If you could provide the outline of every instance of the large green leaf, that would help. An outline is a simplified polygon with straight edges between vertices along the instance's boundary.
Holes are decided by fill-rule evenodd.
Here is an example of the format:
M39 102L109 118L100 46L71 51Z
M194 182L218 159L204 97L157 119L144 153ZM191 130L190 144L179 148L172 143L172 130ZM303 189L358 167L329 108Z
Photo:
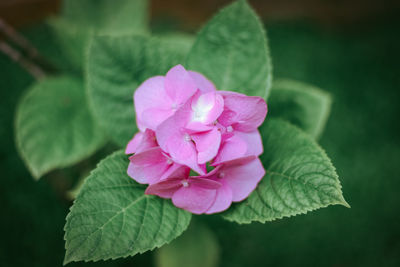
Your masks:
M81 71L83 66L85 51L87 45L91 34L122 34L143 33L148 32L148 1L146 0L85 0L64 0L62 9L61 16L52 18L48 21L61 48L73 70Z
M192 223L186 232L181 236L169 244L162 247L156 251L156 267L175 267L179 266L190 267L214 267L218 266L219 250L219 246L216 238L212 231L204 225L197 223Z
M282 118L287 120L297 126L317 139L322 133L330 113L331 103L332 102L330 94L318 88L304 83L285 79L275 81L271 91L271 94L268 100L269 116Z
M103 33L132 33L130 32L149 28L148 27L148 0L81 0L63 0L62 17L77 25L92 28Z
M174 206L170 200L144 194L145 186L137 183L126 174L129 158L120 151L109 156L101 162L86 180L68 215L65 227L66 253L64 264L74 261L95 261L130 256L160 247L179 236L188 226L191 218L191 214Z
M249 223L253 221L264 222L305 213L320 208L336 204L348 206L342 195L340 183L334 167L326 154L310 136L289 123L282 120L269 119L261 128L265 151L261 158L267 173L252 194L244 201L234 205L223 215L226 219L240 223Z
M146 79L156 75L165 75L168 70L175 65L182 63L190 46L190 39L184 39L180 38L176 42L175 38L168 37L162 38L150 38L138 35L134 36L98 36L94 37L89 48L87 67L87 73L88 91L91 107L102 126L106 129L112 139L119 145L124 146L137 130L135 123L135 118L133 102L133 94L136 88Z
M17 108L16 119L16 140L19 151L21 155L34 177L38 178L51 170L71 165L89 156L97 149L104 144L105 140L101 130L96 123L89 111L82 82L78 80L68 77L46 79L37 83L31 88L27 92L22 98Z
M85 57L85 47L87 46L92 30L89 28L72 23L68 20L61 18L53 18L48 20L48 24L52 31L53 37L56 41L56 43L60 49L61 53L61 56L65 58L65 61L62 66L61 66L63 70L72 71L81 74L83 68Z
M267 98L272 79L271 68L271 62L265 32L262 23L250 6L244 0L240 0L225 8L210 21L206 25L200 32L196 41L187 59L187 67L202 73L215 83L218 89L225 90L232 90L251 95L256 95Z

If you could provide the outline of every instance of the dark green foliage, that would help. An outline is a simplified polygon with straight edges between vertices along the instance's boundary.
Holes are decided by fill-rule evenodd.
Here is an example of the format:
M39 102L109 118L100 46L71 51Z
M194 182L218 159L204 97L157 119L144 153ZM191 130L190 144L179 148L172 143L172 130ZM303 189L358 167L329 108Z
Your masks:
M146 79L156 75L164 75L173 66L182 63L191 44L190 38L181 37L177 38L167 37L153 38L137 35L124 35L122 36L98 36L93 38L89 47L89 51L86 69L87 75L87 86L90 105L101 126L105 129L113 141L122 147L126 146L127 143L137 131L133 101L133 94L137 87Z
M178 266L193 267L215 267L219 266L219 244L212 230L204 225L196 222L192 223L184 234L173 241L169 244L162 247L156 251L155 255L156 267L174 267Z
M272 69L268 46L265 31L259 18L251 8L244 0L239 0L223 9L209 21L199 33L195 43L188 56L187 63L188 68L202 73L212 81L219 90L227 90L240 92L249 95L257 95L265 98L268 96L272 78Z
M328 93L316 87L297 81L285 79L275 80L268 103L268 107L270 111L268 115L271 117L276 117L284 119L299 127L304 131L317 139L322 133L330 113L332 99Z
M86 99L82 81L69 77L58 77L45 79L36 83L23 96L17 108L15 127L17 145L22 157L26 163L32 174L37 180L44 174L56 168L66 167L76 163L89 156L103 145L105 141L104 136L97 123L93 118L89 110Z
M235 205L223 214L224 218L239 223L249 223L254 221L265 222L301 214L330 205L339 204L349 207L342 195L340 183L334 167L325 153L310 136L304 133L297 128L282 120L268 119L260 129L263 141L265 152L261 157L266 173L254 192L245 200Z
M305 81L320 86L334 95L333 113L321 142L337 167L347 198L353 209L334 208L323 210L304 216L297 216L289 220L281 220L265 224L254 224L243 226L223 221L217 216L203 216L203 220L210 220L221 244L221 266L340 266L398 266L400 262L398 254L400 247L399 217L398 208L400 204L397 191L400 186L398 176L400 170L397 163L400 156L399 129L396 119L399 113L397 85L399 81L397 66L399 61L397 29L399 24L391 22L365 31L349 31L350 35L312 30L305 26L271 26L269 32L276 76ZM45 181L34 184L16 153L12 137L12 119L18 96L31 83L31 79L7 59L0 55L1 118L1 160L0 199L6 216L0 223L2 240L0 254L2 266L61 266L64 251L61 231L68 205L62 202ZM153 266L150 253L128 259L94 263L74 263L70 266Z
M66 63L70 64L75 71L82 71L85 60L85 53L91 34L122 34L147 33L148 29L148 0L118 0L117 2L113 0L64 0L61 15L57 17L51 18L48 22L58 43L61 48L61 52L65 59Z
M109 156L100 163L87 179L75 201L67 218L65 229L66 251L65 264L74 261L95 261L130 256L160 247L179 236L188 227L192 214L181 209L177 209L169 200L144 194L145 186L137 183L126 174L127 167L129 162L126 155L121 151Z

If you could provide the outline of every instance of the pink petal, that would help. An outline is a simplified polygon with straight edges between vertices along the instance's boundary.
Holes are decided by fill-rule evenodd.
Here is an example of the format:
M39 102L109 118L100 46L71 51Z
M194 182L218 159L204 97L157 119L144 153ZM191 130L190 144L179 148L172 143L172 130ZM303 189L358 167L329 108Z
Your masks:
M221 148L216 156L212 165L215 166L222 163L223 162L228 161L239 158L245 156L248 148L247 142L238 136L239 135L234 134L232 137L226 140L221 144Z
M215 180L208 179L206 178L202 178L198 176L193 176L195 177L190 177L188 178L188 182L190 185L194 185L205 189L217 189L221 187L222 185L221 183Z
M257 158L257 156L251 155L250 156L246 156L238 158L228 161L227 161L220 165L216 166L217 172L214 174L217 175L220 170L227 167L228 166L239 166L244 165L251 162L252 161Z
M213 205L204 213L209 214L221 212L229 208L232 202L232 190L228 184L223 183L221 187L217 189L217 193L215 201Z
M201 94L199 91L194 97L191 103L192 114L190 122L194 123L197 122L207 125L215 122L221 114L224 108L224 101L222 97L214 92L212 92Z
M191 135L196 145L196 147L198 154L198 162L199 164L203 164L209 161L214 158L217 154L220 146L221 140L221 134L219 130L215 127L210 131Z
M213 129L214 125L206 125L200 122L189 122L185 127L185 128L189 134L194 133L204 132L209 131L212 129Z
M178 168L172 167L168 170L169 174L166 179L162 181L148 186L145 192L145 194L157 195L164 198L171 198L174 193L182 186L182 180L184 180L188 178L190 171L190 169L184 166L175 164Z
M194 144L189 134L185 130L185 129L181 126L185 124L185 120L187 116L187 104L181 108L174 115L165 121L157 128L156 133L157 140L161 148L170 155L172 159L176 162L187 166L191 168L195 171L201 174L205 173L203 169L199 165L197 159L197 152Z
M244 132L235 131L234 135L241 139L242 140L246 143L247 147L246 154L245 152L244 156L248 156L253 155L258 156L262 154L263 152L263 148L262 139L260 134L258 130L246 133Z
M187 123L190 116L190 105L189 101L182 106L182 107L177 110L175 114L166 120L157 127L156 131L156 135L157 141L161 148L168 153L167 143L171 136L179 135L186 132L184 127Z
M148 183L150 184L158 182L162 176L168 169L172 164L172 162L169 162L167 158L164 156L160 147L155 147L134 155L130 157L130 163L128 169L128 175L132 178L139 183L144 184Z
M177 65L169 70L165 77L165 81L164 83L166 92L172 100L176 108L183 104L197 91L197 87L194 81L189 73L185 69L182 65Z
M195 145L188 134L179 134L181 135L172 136L168 141L167 147L172 159L177 163L185 165L189 167L199 174L204 174L204 170L200 168L197 158L197 153Z
M174 179L170 179L154 184L148 186L145 191L145 194L151 195L155 195L159 196L163 198L172 198L173 194L179 189L182 187L182 179L180 178L172 178Z
M125 150L125 154L131 154L135 153L141 141L143 136L143 132L139 132L135 134L133 138L129 141Z
M189 184L190 185L180 187L173 195L172 198L173 204L178 207L186 210L191 212L195 214L199 214L203 213L209 209L214 202L216 197L216 189L206 189L195 185Z
M166 180L167 179L176 178L185 179L189 176L190 170L190 168L186 166L175 163L173 163L168 169L161 177L160 181Z
M247 96L244 94L232 91L219 90L218 93L221 95L225 97L226 96Z
M221 179L223 179L223 183L228 185L232 190L232 201L237 202L241 201L249 196L249 195L256 187L259 181L264 177L265 173L264 167L259 159L251 156L248 157L229 162L223 165L218 174Z
M142 114L145 110L154 108L158 108L164 110L169 110L172 106L172 102L170 98L167 94L164 87L164 77L160 76L155 76L143 82L137 89L134 94L134 102L136 115L137 119L137 123L140 130L143 131L152 124L152 123L142 118ZM166 119L169 113L165 115Z
M173 137L179 136L185 133L184 129L184 125L186 120L185 111L184 107L183 107L177 111L174 115L169 118L157 127L156 132L156 136L158 143L163 150L168 153L170 152L168 149L168 144L169 140Z
M221 124L218 121L215 125L215 127L217 127L221 133L222 137L221 138L221 142L225 142L224 141L230 138L234 135L234 131L232 127L226 127Z
M127 174L137 182L141 184L152 184L158 182L160 177L166 169L166 165L162 164L154 164L149 167L149 166L142 165L138 165L131 163L129 163L128 167Z
M211 92L216 91L216 89L215 85L204 76L201 74L197 72L193 71L188 71L191 77L192 77L196 84L198 89L203 93Z
M168 107L168 109L162 108L149 108L142 112L141 116L141 120L145 121L146 123L145 122L146 127L151 129L155 131L157 127L168 118L172 116L175 112L171 107Z
M218 121L225 126L234 126L235 130L246 132L254 131L256 129L262 124L266 116L267 112L267 106L264 99L260 97L252 96L247 96L236 94L223 94L224 98L224 111L219 118Z
M233 160L239 158L253 155L254 156L260 156L263 152L263 148L262 139L258 130L256 130L248 133L244 132L234 131L232 136L221 143L221 147L212 165L215 166L227 161Z
M140 143L137 148L135 153L139 153L146 150L150 148L156 147L158 146L155 135L155 132L149 129L146 129L142 136L141 142Z

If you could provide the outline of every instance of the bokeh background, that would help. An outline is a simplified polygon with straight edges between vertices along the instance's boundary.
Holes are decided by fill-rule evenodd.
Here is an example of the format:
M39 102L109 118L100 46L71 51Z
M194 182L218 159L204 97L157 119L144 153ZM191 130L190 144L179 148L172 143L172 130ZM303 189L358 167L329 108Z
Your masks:
M400 266L400 138L399 134L400 96L400 2L379 0L287 0L275 1L249 0L251 4L265 21L273 60L275 77L296 79L314 84L330 92L334 98L332 113L320 142L332 159L342 182L345 197L352 207L350 210L338 205L303 215L263 224L239 225L226 222L216 216L200 217L196 219L212 223L213 230L220 245L220 266ZM33 180L17 153L13 136L13 121L16 104L21 94L34 80L31 75L0 51L0 200L1 208L0 231L0 266L61 266L64 255L63 226L71 203L65 196L65 191L72 187L75 169L71 169L55 172L37 182ZM48 16L57 14L60 6L59 0L0 0L0 16L33 43L41 54L57 57L56 46L44 22ZM153 0L150 6L153 31L178 30L194 32L219 8L231 1L225 0ZM154 266L153 252L131 258L97 263L74 263L69 266ZM101 151L89 161L96 161L108 152ZM91 162L83 162L79 167L83 168Z

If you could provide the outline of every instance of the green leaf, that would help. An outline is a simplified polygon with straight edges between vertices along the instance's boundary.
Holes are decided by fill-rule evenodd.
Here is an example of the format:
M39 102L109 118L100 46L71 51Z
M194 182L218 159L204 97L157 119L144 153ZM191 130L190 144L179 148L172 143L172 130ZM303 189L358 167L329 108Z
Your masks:
M340 183L334 167L326 154L310 136L287 122L282 120L269 119L261 128L265 153L260 157L266 170L266 174L252 194L245 200L232 206L223 216L228 220L240 223L249 223L253 221L264 222L305 213L313 210L331 205L339 204L349 207L342 195Z
M304 83L285 79L275 81L268 102L269 112L269 116L281 118L285 119L297 126L315 138L318 139L322 133L330 113L331 103L332 102L330 94L318 88Z
M56 42L60 48L62 56L65 58L64 69L71 70L77 73L81 73L84 63L85 53L85 47L87 46L92 30L83 26L77 25L73 23L68 20L61 18L53 18L48 21L48 24L52 30L53 37L55 38Z
M214 267L218 266L219 250L219 245L212 231L202 224L192 223L186 232L181 236L169 244L160 248L156 252L156 267L175 267L179 266L192 267Z
M181 235L190 223L191 214L174 206L170 200L144 194L145 186L137 183L126 174L128 163L128 157L121 150L105 158L90 175L86 180L68 215L65 227L66 253L64 264L74 261L96 261L131 256L159 247Z
M181 49L183 49L185 55L185 57L192 47L195 40L195 35L179 32L165 32L167 33L156 34L158 35L153 35L162 40L165 42L170 42L176 45Z
M78 181L76 183L71 189L66 192L66 198L67 198L72 201L76 199L77 196L82 188L84 183L87 176L87 175L80 177Z
M137 130L135 119L133 100L133 94L136 88L146 79L156 75L165 75L168 70L175 65L182 63L185 57L190 45L188 45L189 39L184 42L181 40L177 41L173 38L150 38L138 35L136 36L100 36L94 37L89 48L87 67L87 71L88 93L91 107L95 115L114 141L121 146L125 146Z
M17 108L15 128L17 146L22 157L35 178L39 178L44 174L54 169L68 166L78 162L90 155L104 144L105 139L101 130L93 118L88 108L85 96L85 92L81 81L68 77L53 78L45 79L33 85L22 98Z
M148 32L148 1L146 0L85 0L65 0L63 3L62 13L60 17L51 18L48 22L62 50L68 61L66 63L71 65L72 70L81 71L84 63L85 50L91 35L94 33L99 34L123 34L144 33Z
M255 95L267 98L271 84L272 77L271 70L271 62L265 32L262 23L250 6L244 0L240 0L225 8L207 23L205 27L201 30L193 47L187 58L187 68L202 73L215 83L218 89L223 90L232 90L249 95Z
M95 29L97 32L106 33L128 33L137 32L137 30L147 30L148 26L149 15L148 8L148 1L146 0L94 0L63 0L62 17L77 25L84 27Z

